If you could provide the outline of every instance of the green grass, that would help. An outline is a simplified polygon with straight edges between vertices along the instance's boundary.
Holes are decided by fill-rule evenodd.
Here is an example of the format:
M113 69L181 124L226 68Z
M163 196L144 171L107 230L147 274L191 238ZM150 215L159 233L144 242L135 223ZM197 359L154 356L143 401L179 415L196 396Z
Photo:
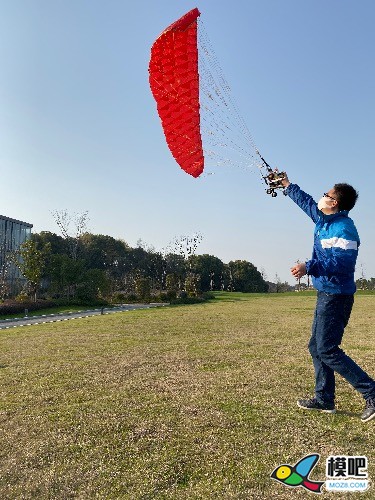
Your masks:
M28 317L56 314L63 314L91 309L101 308L98 306L82 306L70 305L68 306L60 306L31 311L28 312ZM17 314L0 315L0 320L10 319L24 317L24 313L15 313Z
M283 463L294 464L306 454L321 453L321 458L312 475L312 479L325 480L325 459L330 455L368 455L370 477L375 478L374 421L364 425L359 419L364 402L347 383L338 377L337 390L338 413L333 416L296 409L296 399L313 392L313 372L307 348L315 296L295 293L290 295L219 294L220 299L197 305L166 307L0 331L0 498L78 499L271 499L306 498L308 494L300 488L292 490L269 479L273 469ZM343 346L370 374L375 375L374 296L358 294ZM353 498L348 495L325 493L324 498ZM372 491L361 495L361 499L374 499Z

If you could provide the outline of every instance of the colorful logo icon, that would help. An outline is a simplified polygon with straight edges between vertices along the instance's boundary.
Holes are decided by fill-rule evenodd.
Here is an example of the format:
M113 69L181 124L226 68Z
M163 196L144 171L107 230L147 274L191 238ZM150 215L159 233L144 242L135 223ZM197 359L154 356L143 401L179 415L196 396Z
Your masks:
M271 478L289 487L296 487L300 486L313 493L322 494L321 488L326 483L323 481L313 481L309 480L309 475L317 463L320 457L320 454L310 454L302 459L296 464L292 466L288 464L283 464L277 467L271 474Z

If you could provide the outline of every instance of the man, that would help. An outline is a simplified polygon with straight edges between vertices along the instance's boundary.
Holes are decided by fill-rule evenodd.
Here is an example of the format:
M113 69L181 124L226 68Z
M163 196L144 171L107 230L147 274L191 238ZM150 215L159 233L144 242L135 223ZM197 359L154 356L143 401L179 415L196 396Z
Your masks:
M356 289L354 278L354 271L360 242L356 228L348 213L355 205L358 195L355 189L347 184L337 184L316 203L311 196L302 191L298 185L291 183L286 175L283 182L287 195L315 222L314 243L312 258L305 263L299 263L290 269L296 280L307 274L312 276L313 285L317 290L317 300L309 348L315 371L315 397L297 402L299 407L308 410L317 410L329 413L335 413L335 371L345 378L365 398L366 406L361 418L365 422L375 418L375 381L356 364L340 347L344 331L350 317Z

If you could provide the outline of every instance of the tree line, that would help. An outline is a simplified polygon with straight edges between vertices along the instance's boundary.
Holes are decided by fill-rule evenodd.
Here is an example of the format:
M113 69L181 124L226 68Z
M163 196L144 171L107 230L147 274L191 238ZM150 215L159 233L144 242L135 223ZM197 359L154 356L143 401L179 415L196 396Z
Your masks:
M110 236L93 234L86 232L73 237L66 234L62 236L46 231L34 234L20 247L13 260L20 270L25 281L21 294L37 299L39 297L57 299L88 301L108 299L130 300L156 298L169 299L181 295L196 297L207 291L226 290L245 292L268 292L268 284L254 265L246 260L235 260L225 264L216 256L205 254L197 256L196 251L200 236L178 238L168 251L160 252L140 244L134 248L121 239L116 239Z
M366 279L363 275L362 277L356 280L356 285L358 290L375 290L375 278Z

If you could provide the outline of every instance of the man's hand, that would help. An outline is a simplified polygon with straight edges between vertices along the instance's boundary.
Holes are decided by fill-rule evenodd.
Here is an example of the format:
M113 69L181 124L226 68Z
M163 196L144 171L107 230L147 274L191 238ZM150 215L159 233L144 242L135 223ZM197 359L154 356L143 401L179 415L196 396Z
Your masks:
M285 174L285 175L281 182L284 188L287 188L290 184L290 182L286 173Z
M284 177L281 181L282 186L285 188L289 186L290 182L286 173L287 172L284 172L285 176ZM275 172L278 173L279 173L279 172L278 168L275 168Z
M291 268L291 272L294 277L298 280L299 279L307 273L306 268L306 264L304 263L298 263L293 267Z

